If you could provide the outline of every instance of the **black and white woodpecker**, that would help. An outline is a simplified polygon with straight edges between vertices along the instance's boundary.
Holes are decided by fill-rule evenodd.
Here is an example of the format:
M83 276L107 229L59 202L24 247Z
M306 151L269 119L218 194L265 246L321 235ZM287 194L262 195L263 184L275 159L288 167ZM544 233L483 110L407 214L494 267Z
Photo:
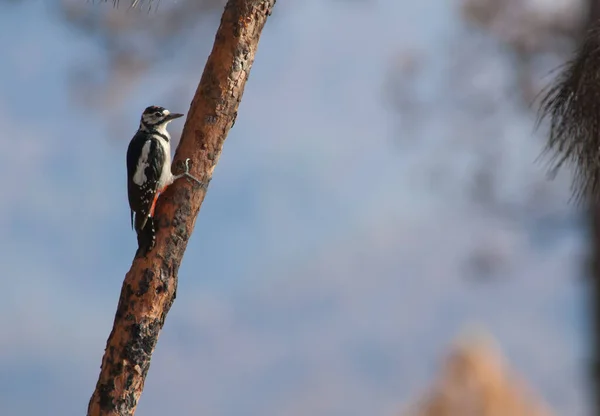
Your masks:
M183 177L188 177L201 184L203 183L189 173L189 158L185 162L185 172L179 175L173 175L171 171L171 161L170 136L167 130L168 123L184 115L179 113L172 113L168 110L159 106L149 106L143 112L138 130L130 142L127 151L127 172L128 196L131 213L131 223L138 236L138 245L142 245L142 241L146 241L147 249L151 249L154 244L154 224L153 220L155 204L159 195L176 180ZM145 235L145 240L140 236Z

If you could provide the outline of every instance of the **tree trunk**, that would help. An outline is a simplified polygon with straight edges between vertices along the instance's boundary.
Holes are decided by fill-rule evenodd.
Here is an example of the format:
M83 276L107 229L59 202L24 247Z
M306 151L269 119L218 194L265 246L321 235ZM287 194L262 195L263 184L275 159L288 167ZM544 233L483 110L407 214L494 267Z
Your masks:
M160 198L155 211L156 245L148 254L136 256L124 280L112 330L108 339L96 388L89 402L88 416L109 415L133 415L142 392L153 352L168 312L175 298L178 280L177 273L197 216L206 193L206 189L190 181L182 179L173 184ZM237 111L256 52L261 32L277 0L229 0L225 8L213 47L191 105L175 157L175 162L190 158L192 175L209 182L222 150L223 143L236 118Z

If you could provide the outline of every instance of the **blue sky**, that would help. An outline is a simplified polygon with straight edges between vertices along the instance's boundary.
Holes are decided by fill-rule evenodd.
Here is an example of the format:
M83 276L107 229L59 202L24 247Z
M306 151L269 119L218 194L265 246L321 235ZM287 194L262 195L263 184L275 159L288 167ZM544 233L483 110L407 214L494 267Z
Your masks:
M462 33L451 9L433 0L342 3L308 0L279 4L265 30L235 126L228 139L181 268L178 296L156 350L138 413L144 415L179 414L234 415L336 415L393 414L428 385L448 344L469 324L483 325L495 336L511 361L561 414L584 415L585 291L580 276L586 241L579 217L568 204L568 174L546 182L542 166L533 163L542 147L531 134L532 120L504 102L486 124L473 123L473 115L437 92L451 89L444 52ZM5 197L0 200L0 263L4 269L0 347L0 414L82 414L97 379L103 349L111 327L122 279L130 266L136 242L130 227L125 185L124 152L144 106L168 101L174 112L188 109L219 18L208 18L185 39L172 61L159 63L103 108L84 107L69 94L69 71L82 62L102 60L100 44L63 24L51 7L34 0L19 6L5 6L0 19L0 39L11 39L0 70L0 122L5 152L0 155ZM384 105L385 76L398 52L408 48L424 51L429 68L419 81L425 92L425 127L407 134L394 111ZM471 202L468 191L483 153L490 152L497 167L494 190L504 209L498 212ZM465 80L482 93L495 93L509 78L510 64L491 54L471 64ZM492 259L494 279L482 283L471 280L473 255Z

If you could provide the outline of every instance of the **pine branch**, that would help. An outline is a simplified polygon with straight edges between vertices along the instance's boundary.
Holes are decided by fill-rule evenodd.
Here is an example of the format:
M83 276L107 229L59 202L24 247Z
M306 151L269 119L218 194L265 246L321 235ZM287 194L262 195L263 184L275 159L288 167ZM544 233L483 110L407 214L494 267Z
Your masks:
M175 298L178 281L177 273L207 189L190 181L178 180L159 198L155 214L155 223L157 227L156 246L145 256L136 257L124 280L112 330L108 339L96 388L89 402L88 416L111 415L133 415L142 392L155 346L169 310ZM261 32L277 0L229 0L225 8L213 47L191 105L175 157L176 162L191 158L191 174L208 182L212 177L226 137L235 120L246 82L253 63Z
M588 31L582 44L573 58L563 66L553 85L545 91L541 104L538 122L548 118L550 122L550 130L545 152L552 154L554 164L553 171L555 172L566 162L574 167L575 175L573 183L574 198L579 201L600 201L600 25L594 21L594 26Z
M133 9L138 8L142 8L147 5L147 10L150 11L155 3L157 7L160 0L128 0L130 1L130 3L129 7ZM120 0L100 0L106 3L110 1L112 1L113 5L113 7L118 8L120 4Z

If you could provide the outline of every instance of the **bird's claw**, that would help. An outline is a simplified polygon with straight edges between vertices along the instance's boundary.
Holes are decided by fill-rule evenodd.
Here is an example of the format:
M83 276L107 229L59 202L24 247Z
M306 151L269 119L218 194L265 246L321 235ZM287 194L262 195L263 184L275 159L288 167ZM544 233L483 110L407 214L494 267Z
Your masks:
M204 183L194 176L190 174L190 168L189 164L190 162L190 158L186 158L184 162L185 169L183 174L181 175L193 180L202 186L205 186Z

